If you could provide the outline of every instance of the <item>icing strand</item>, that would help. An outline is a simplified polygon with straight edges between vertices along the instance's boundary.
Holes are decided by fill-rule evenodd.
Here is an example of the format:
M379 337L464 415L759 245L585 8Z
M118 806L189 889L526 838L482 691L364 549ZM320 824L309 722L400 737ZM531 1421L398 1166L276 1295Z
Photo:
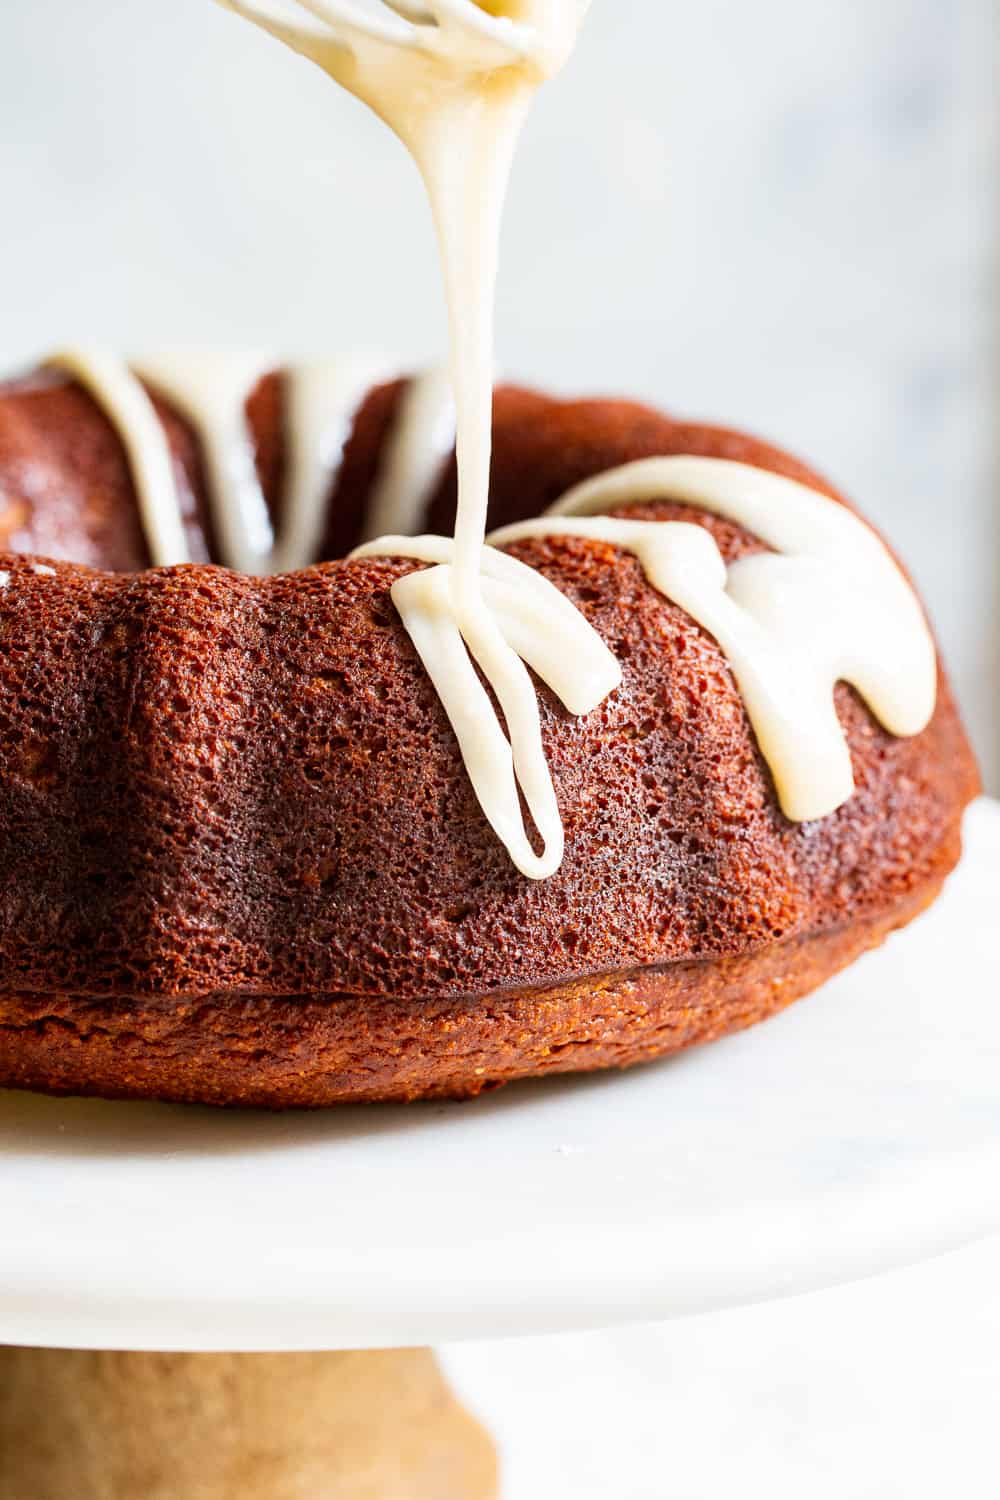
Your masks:
M891 555L873 531L846 507L790 479L746 465L694 456L645 459L601 475L569 492L546 516L494 532L483 554L483 579L499 577L496 547L536 537L574 536L615 546L636 556L652 585L714 636L734 671L758 744L773 774L781 808L792 821L814 820L835 811L855 790L849 748L835 709L833 690L841 679L856 687L880 722L898 737L920 733L932 717L936 695L936 653L920 604ZM411 579L433 579L439 568L398 581L392 594L454 726L484 811L523 873L535 876L552 862L526 858L523 819L513 825L509 778L499 761L470 766L466 698L471 686L457 655L439 582L411 587ZM559 695L572 713L590 710L572 707L577 686L581 702L597 703L595 662L564 626L564 617L512 574L503 600L488 592L486 601L509 646L546 679L535 654L542 638L551 657L565 664ZM639 521L602 515L598 512L658 499L682 501L741 524L777 551L743 558L727 568L710 532L694 523ZM453 554L449 543L392 536L361 549L364 555L389 554L437 564ZM529 775L539 807L550 808L549 787L542 787L538 750L526 720L520 720L514 762L520 779ZM552 829L551 850L560 842Z
M421 525L444 463L453 451L455 444L455 411L449 376L446 371L435 369L413 379L402 395L394 426L381 455L378 475L369 501L364 534L366 539L392 533L410 534Z
M391 378L395 366L381 357L358 355L329 362L296 364L287 370L285 392L285 428L288 463L282 532L261 571L271 573L291 572L318 559L327 505L334 489L357 413L371 388ZM419 447L419 434L413 442Z
M81 347L56 351L46 362L49 366L63 370L84 387L115 426L126 452L146 541L154 566L166 566L189 562L189 549L184 531L171 454L165 434L150 398L122 360L103 349Z
M491 540L499 546L532 536L575 535L606 542L635 554L652 584L715 637L732 667L759 744L773 774L781 808L792 821L807 821L829 815L853 793L854 785L849 749L834 706L833 689L841 679L856 687L884 727L897 736L914 736L926 727L934 711L937 681L935 648L921 606L891 554L871 528L845 506L789 478L743 464L697 457L662 457L623 466L573 489L543 518L502 529ZM598 512L657 499L682 501L740 524L776 550L725 564L713 538L702 526L604 517Z
M271 555L274 539L267 505L256 470L254 446L245 415L246 402L264 374L272 367L266 354L205 354L199 356L162 354L133 361L133 371L167 400L192 425L199 439L206 476L213 503L213 519L222 557L228 566L245 573L258 573Z
M497 670L496 663L470 643L456 622L452 592L454 542L434 535L414 538L386 537L357 549L351 557L403 556L434 565L396 581L390 595L440 698L458 740L464 762L483 812L522 874L544 880L560 867L564 846L563 828L542 742L536 690L524 664L532 668L575 716L592 712L621 682L621 670L613 654L573 604L546 577L489 546L481 549L481 590L484 606L518 672L514 678ZM492 703L472 664L474 657L498 699L507 727L506 737ZM536 853L526 830L520 804L519 787L541 841L541 851Z
M483 808L523 873L539 879L559 868L564 834L542 744L537 697L527 669L487 604L481 582L491 461L494 298L502 207L517 139L536 88L566 62L589 0L392 0L392 11L362 14L351 0L298 0L319 27L290 22L261 0L220 0L314 62L371 108L400 138L423 177L437 233L449 315L451 374L457 420L458 503L454 544L449 561L399 584L392 594L428 671L440 688ZM376 528L384 513L401 514L400 501L389 482L377 499ZM520 814L518 787L525 797L543 847L535 853ZM505 737L473 666L484 674L503 712L509 737Z
M85 388L115 426L127 454L147 546L154 566L170 566L190 561L175 470L166 436L142 380L161 393L195 429L201 445L211 510L223 564L236 570L263 575L296 570L317 560L326 512L358 410L372 387L397 375L398 363L383 356L358 354L326 362L308 362L288 367L285 376L285 440L288 455L282 533L275 539L256 470L253 436L246 421L246 403L262 374L276 366L270 355L155 354L130 364L102 349L66 349L51 356L45 364L65 371ZM454 438L454 413L447 381L439 371L415 378L403 394L399 412L383 443L372 499L379 507L380 529L393 530L419 526Z

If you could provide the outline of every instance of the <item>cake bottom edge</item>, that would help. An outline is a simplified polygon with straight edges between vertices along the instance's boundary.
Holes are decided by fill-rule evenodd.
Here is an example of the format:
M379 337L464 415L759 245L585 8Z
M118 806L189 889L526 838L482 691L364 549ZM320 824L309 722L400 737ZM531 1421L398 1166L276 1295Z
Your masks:
M115 1000L45 994L0 994L0 1087L54 1094L280 1110L318 1108L340 1103L464 1099L521 1079L628 1067L662 1058L762 1022L809 993L919 915L935 899L944 881L936 877L893 908L833 930L795 937L750 953L629 970L475 997L409 999L366 996L253 997L226 993L190 998Z

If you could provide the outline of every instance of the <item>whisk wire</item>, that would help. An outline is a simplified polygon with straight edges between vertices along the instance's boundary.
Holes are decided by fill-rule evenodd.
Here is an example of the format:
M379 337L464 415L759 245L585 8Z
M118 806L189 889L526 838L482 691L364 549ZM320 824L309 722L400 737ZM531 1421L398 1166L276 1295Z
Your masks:
M300 51L315 50L317 44L336 42L349 47L353 36L363 35L386 44L403 48L423 48L446 27L458 29L508 54L523 54L530 48L532 29L510 19L496 16L472 0L380 0L378 11L369 10L355 0L288 0L288 6L306 12L319 24L315 26L295 21L275 0L215 0L220 4Z
M297 23L280 14L265 0L214 0L217 4L253 24L298 52L311 56L319 44L329 40L329 35L319 28Z
M390 44L412 47L418 40L417 28L412 21L404 19L395 6L381 5L378 14L368 11L350 0L296 0L297 4L337 33L344 27Z

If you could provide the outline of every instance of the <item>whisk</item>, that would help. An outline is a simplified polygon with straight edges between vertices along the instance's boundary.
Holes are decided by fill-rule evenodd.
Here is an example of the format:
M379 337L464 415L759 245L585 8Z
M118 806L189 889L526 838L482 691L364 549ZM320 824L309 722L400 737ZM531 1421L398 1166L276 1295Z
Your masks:
M370 7L357 0L216 0L220 4L266 30L299 51L315 57L317 51L335 44L351 51L363 38L399 49L432 53L444 51L450 41L460 40L466 47L473 46L485 66L501 66L546 52L546 38L539 27L485 10L476 0L374 0ZM559 12L572 4L578 13L588 0L547 0L543 9ZM305 11L310 19L295 18L297 13Z

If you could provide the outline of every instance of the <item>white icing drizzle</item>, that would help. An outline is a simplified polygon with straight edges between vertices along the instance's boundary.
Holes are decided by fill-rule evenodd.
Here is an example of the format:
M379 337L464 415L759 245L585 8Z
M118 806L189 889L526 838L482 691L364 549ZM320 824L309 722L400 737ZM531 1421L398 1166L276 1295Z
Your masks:
M516 139L534 91L567 57L589 0L387 0L393 12L364 13L348 0L298 0L314 21L292 24L265 0L219 0L311 59L375 110L404 142L423 175L438 234L449 310L459 481L455 539L390 535L362 546L354 556L405 556L429 565L395 582L393 600L446 710L484 814L524 875L541 880L560 866L565 838L543 744L532 668L574 715L588 714L620 683L620 668L597 633L553 585L495 547L536 536L577 536L633 552L653 585L714 636L731 664L785 813L800 822L833 812L853 791L850 753L832 702L836 681L853 683L891 733L920 733L933 713L936 685L935 651L920 606L887 549L867 526L839 504L795 482L745 465L695 458L650 459L600 476L570 492L548 516L505 529L485 543L491 441L493 306L501 209ZM293 391L292 477L286 545L274 543L243 413L247 395L270 362L240 356L196 365L161 359L139 363L138 372L190 419L202 439L225 562L252 573L301 564L317 539L322 501L343 445L343 406L329 428L323 413L335 376L314 374L315 385ZM60 357L117 419L126 441L154 557L178 543L168 484L169 452L141 387L125 368L71 351ZM417 524L450 437L439 377L427 376L408 390L374 490L372 528L398 531ZM704 526L609 517L601 512L660 497L682 501L738 522L775 550L726 565ZM533 842L521 811L522 794L538 838ZM476 668L498 702L505 729Z
M454 543L442 537L386 537L355 550L352 557L403 556L434 565L423 571L410 573L392 585L391 596L452 724L472 784L484 813L521 873L542 880L559 868L564 850L563 828L541 739L537 696L532 686L529 697L509 690L508 679L499 673L488 674L477 652L472 653L496 693L507 727L506 737L492 703L473 666L465 638L455 618L452 593ZM621 682L620 666L601 638L571 602L542 575L491 547L480 549L482 598L496 629L530 685L524 662L552 689L572 715L584 715L598 706ZM536 854L525 829L517 787L521 790L544 848Z
M256 470L253 437L246 419L246 402L262 375L278 365L271 355L176 352L142 357L129 363L105 350L67 348L45 361L78 379L114 423L126 450L153 566L169 566L190 561L177 484L167 439L142 381L161 394L192 426L200 440L212 513L224 565L262 576L302 568L317 559L325 514L357 412L371 388L398 375L399 363L381 355L359 353L324 362L301 362L286 368L284 403L288 470L282 532L275 538ZM419 526L454 438L454 411L447 378L433 370L408 382L383 447L373 493L383 530Z
M314 62L373 109L402 140L423 177L436 228L448 305L458 473L458 506L453 550L439 566L401 581L392 591L422 658L444 698L483 807L523 874L542 879L559 867L564 835L542 745L537 697L529 673L487 603L481 582L492 441L493 318L501 213L516 142L535 91L569 58L588 0L392 0L392 12L365 13L348 0L300 0L300 6L321 25L292 23L264 0L220 0ZM510 739L472 708L475 661L502 707ZM519 815L511 815L520 784L543 846L535 853Z
M651 458L602 474L570 491L545 517L505 528L490 537L495 546L537 536L580 536L628 550L638 558L650 582L715 637L732 667L762 753L772 771L781 808L792 821L816 820L836 810L855 790L849 748L834 707L833 688L841 680L854 685L884 727L897 736L914 736L926 727L934 711L937 679L935 647L920 604L900 569L875 532L845 506L785 476L729 461L686 456ZM704 527L688 523L641 521L604 516L598 513L655 499L682 501L737 523L776 550L739 559L727 569L715 541Z
M384 448L375 485L369 500L364 532L365 540L391 533L412 534L421 524L444 462L452 453L455 443L455 411L450 379L447 370L433 369L412 380L400 399L400 407L393 430Z
M569 492L545 517L501 529L479 553L478 586L482 608L507 655L501 660L454 608L455 543L443 538L390 535L359 548L354 556L404 556L433 565L397 581L391 595L453 725L473 787L489 822L524 875L541 879L559 867L564 835L541 738L537 699L523 664L530 666L574 715L589 713L620 683L620 668L598 635L553 584L495 548L530 537L578 536L633 552L653 585L714 636L732 667L785 814L795 822L819 818L835 810L854 790L849 750L834 707L833 686L841 679L854 685L886 728L901 737L921 732L933 713L936 691L935 650L919 602L879 537L847 508L787 477L725 460L674 456L646 459L600 475ZM289 479L285 536L251 557L244 523L262 504L244 412L247 398L271 359L170 356L138 361L134 368L186 416L201 435L227 564L262 574L302 566L315 556L323 514L353 418L370 385L392 373L387 360L371 356L294 367L287 376ZM132 463L151 552L157 563L185 560L179 504L164 433L140 382L122 361L93 349L63 351L50 359L82 382L117 423ZM385 445L372 501L370 529L419 525L455 425L443 375L434 370L410 383ZM631 520L600 513L658 498L690 504L742 525L775 551L742 559L727 569L711 535L698 524ZM519 788L543 845L537 854L524 827ZM472 660L495 690L508 728L506 736ZM531 692L506 668L512 656Z
M183 525L169 445L150 398L123 360L103 349L82 347L59 350L47 359L46 364L64 370L88 392L114 424L126 451L146 541L155 566L166 566L188 562L189 552Z
M264 374L273 366L269 357L261 353L212 353L194 355L166 353L131 361L134 373L161 395L192 425L199 439L206 476L213 503L213 518L222 556L228 566L244 573L258 573L272 554L274 539L266 501L257 475L253 445L245 416L246 402Z
M855 790L849 748L834 706L833 689L840 679L855 685L884 727L900 737L920 733L933 715L936 696L936 651L919 602L893 558L875 533L847 508L793 480L740 463L687 456L647 459L606 472L572 490L544 516L493 532L482 554L483 578L498 578L503 555L494 549L523 539L568 536L611 545L635 554L652 585L714 636L732 667L763 756L771 769L782 810L792 822L818 819L836 810ZM459 656L438 566L406 577L393 585L392 596L455 728L484 812L524 874L534 875L540 861L529 851L511 777L495 755L474 761L480 718L488 711L494 741L500 725L484 692L471 722L468 700L478 682ZM487 590L485 599L509 646L553 687L571 713L586 713L617 685L618 677L595 652L596 631L567 631L565 613L511 572L502 601ZM743 525L776 551L743 557L728 569L710 532L695 523L636 521L597 513L657 499L684 502ZM538 760L534 728L515 704L516 722L501 699L514 747L514 764L534 820L552 856L562 840L553 818L554 792ZM440 565L453 557L452 544L438 538L386 537L357 550L356 556L392 555ZM547 663L558 663L558 682L540 665L539 644L544 640Z
M289 369L285 394L285 423L288 464L283 530L261 572L280 573L301 568L318 557L327 502L333 491L355 417L370 389L392 377L396 365L382 356L360 354L324 362L298 363ZM419 432L411 439L418 449L422 438Z

